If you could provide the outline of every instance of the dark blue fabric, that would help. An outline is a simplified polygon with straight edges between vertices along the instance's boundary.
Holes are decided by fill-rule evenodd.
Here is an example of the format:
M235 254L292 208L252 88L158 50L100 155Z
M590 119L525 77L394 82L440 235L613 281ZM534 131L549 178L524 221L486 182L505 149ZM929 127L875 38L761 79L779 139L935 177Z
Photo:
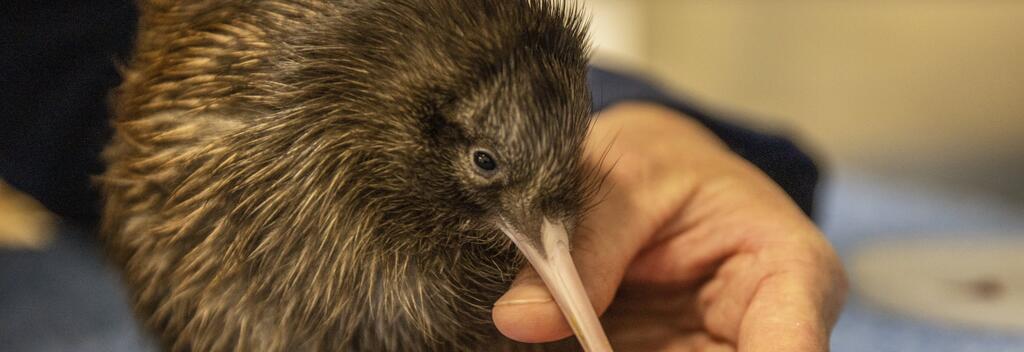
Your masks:
M630 101L652 102L674 109L699 121L720 138L735 152L765 172L789 194L806 214L813 215L815 192L818 182L819 173L814 161L791 141L785 137L756 131L731 123L726 116L702 108L694 101L669 94L655 84L635 74L627 74L595 67L589 73L589 84L593 98L594 110L599 111L619 102Z
M53 242L44 251L0 249L0 339L0 351L77 351L140 352L157 350L133 318L126 293L119 281L117 272L105 264L101 248L88 235L69 228L62 228Z
M6 0L0 11L0 177L38 199L47 207L70 221L89 227L97 222L99 205L97 194L91 184L90 177L103 171L97 155L108 138L106 95L120 81L114 63L125 56L130 48L135 25L134 6L130 0L108 1L67 1Z

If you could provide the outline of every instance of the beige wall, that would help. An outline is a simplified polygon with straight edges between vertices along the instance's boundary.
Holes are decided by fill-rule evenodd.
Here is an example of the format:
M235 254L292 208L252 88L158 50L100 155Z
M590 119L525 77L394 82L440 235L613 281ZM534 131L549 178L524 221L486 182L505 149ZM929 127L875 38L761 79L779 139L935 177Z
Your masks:
M897 174L919 176L1024 195L1024 1L972 1L908 0L820 1L798 0L748 1L590 0L599 61L619 63L649 72L673 87L715 105L745 113L766 126L788 126L834 163Z

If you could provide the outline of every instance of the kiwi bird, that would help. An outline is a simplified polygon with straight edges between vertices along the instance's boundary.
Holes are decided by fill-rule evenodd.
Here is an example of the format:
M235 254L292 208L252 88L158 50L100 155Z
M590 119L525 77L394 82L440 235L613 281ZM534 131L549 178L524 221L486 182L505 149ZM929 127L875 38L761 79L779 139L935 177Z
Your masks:
M609 347L569 256L568 242L590 200L596 179L582 159L582 145L589 126L590 96L585 84L588 52L585 24L577 7L543 0L492 1L486 0L251 0L188 1L152 0L139 2L140 23L134 52L123 66L124 81L112 95L114 138L103 154L109 168L99 179L106 199L102 231L111 257L121 268L138 316L168 351L437 351L492 350L503 341L490 320L490 308L527 260L538 270L585 348L598 352Z

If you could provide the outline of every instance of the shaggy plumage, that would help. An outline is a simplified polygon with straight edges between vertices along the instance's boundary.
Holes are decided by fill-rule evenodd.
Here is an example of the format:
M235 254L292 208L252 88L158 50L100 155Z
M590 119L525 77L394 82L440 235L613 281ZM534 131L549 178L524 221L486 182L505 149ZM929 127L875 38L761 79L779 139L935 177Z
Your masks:
M151 1L139 3L141 18L135 52L124 68L124 81L113 96L115 139L103 154L110 167L100 179L106 198L103 231L111 255L121 267L139 316L169 351L432 351L493 350L501 340L490 319L490 308L524 261L492 220L499 208L532 209L575 225L593 187L580 159L590 108L585 82L586 49L585 28L575 9L545 1L438 0L328 1L294 0ZM498 177L486 178L473 168L471 153L481 148L494 154L502 170Z

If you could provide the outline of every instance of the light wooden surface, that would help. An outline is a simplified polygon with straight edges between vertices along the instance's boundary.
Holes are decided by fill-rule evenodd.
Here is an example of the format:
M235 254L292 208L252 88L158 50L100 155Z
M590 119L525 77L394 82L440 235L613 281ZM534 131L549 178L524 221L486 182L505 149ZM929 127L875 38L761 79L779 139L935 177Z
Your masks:
M10 248L40 249L45 247L52 239L56 226L56 220L54 216L33 199L16 190L0 180L0 247Z

